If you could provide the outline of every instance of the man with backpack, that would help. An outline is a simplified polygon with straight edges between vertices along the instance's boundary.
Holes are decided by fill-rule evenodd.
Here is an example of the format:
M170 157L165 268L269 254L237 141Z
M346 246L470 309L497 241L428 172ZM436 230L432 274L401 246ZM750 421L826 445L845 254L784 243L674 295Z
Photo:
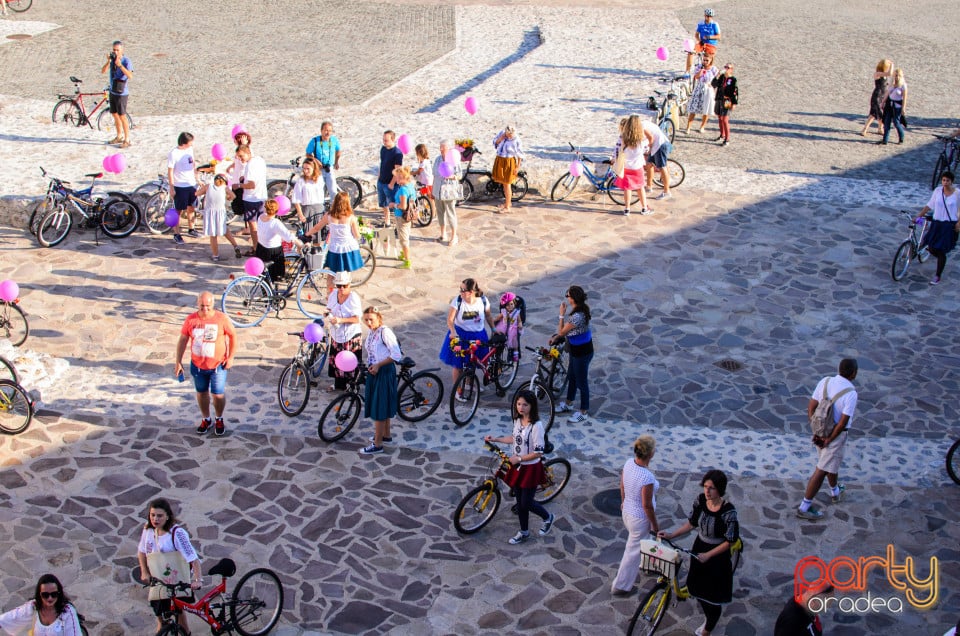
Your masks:
M823 517L823 512L812 505L812 501L821 487L825 476L830 487L832 503L840 502L844 486L837 481L849 427L854 415L858 397L852 381L857 377L858 365L856 359L846 358L839 363L838 375L824 378L819 382L808 404L808 415L814 435L813 442L818 448L818 460L817 465L807 485L803 500L796 513L801 519L816 520Z
M335 178L337 172L340 168L340 160L342 153L340 141L333 133L333 123L325 120L321 125L321 133L310 140L306 148L306 155L316 158L321 167L327 196L331 204L338 191Z

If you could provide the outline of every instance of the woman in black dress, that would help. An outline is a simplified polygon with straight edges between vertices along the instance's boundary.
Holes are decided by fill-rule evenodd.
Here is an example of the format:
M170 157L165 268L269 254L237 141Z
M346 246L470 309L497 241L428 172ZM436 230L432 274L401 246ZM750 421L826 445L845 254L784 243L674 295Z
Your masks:
M738 103L738 92L737 81L733 74L734 66L731 62L723 67L723 72L712 80L712 84L715 89L715 113L718 117L720 133L716 140L723 146L728 145L730 140L730 131L729 116Z
M893 74L892 70L893 66L891 60L885 59L879 62L873 75L875 86L870 99L870 108L868 118L860 133L861 137L866 135L871 124L876 121L878 129L878 134L883 134L883 105L882 100L887 91L889 79Z
M694 632L698 636L708 636L718 623L722 610L722 605L732 601L733 571L730 547L739 540L739 528L736 510L732 504L724 499L727 482L727 476L720 470L709 470L700 481L703 491L694 502L689 519L674 532L661 532L657 534L670 540L697 527L698 532L692 549L693 555L687 580L687 586L691 595L698 600L705 615L705 622Z

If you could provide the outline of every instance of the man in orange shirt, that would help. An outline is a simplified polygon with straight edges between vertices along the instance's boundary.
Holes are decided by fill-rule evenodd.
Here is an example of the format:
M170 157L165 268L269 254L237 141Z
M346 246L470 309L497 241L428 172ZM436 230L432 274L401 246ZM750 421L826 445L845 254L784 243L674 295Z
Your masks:
M205 434L211 425L210 408L211 394L216 417L214 429L217 436L224 435L225 427L222 415L225 407L225 388L228 369L232 367L236 348L236 333L233 326L224 314L214 309L214 296L209 292L202 292L198 298L198 311L188 316L182 326L176 352L174 375L182 376L184 370L181 361L186 347L190 342L191 360L190 372L193 378L202 419L197 429L197 434Z

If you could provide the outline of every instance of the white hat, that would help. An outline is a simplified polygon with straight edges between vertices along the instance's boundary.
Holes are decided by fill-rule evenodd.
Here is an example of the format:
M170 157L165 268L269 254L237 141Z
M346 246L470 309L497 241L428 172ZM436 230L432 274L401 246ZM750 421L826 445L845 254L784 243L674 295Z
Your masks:
M335 274L334 279L334 285L350 285L352 277L350 271L340 271Z

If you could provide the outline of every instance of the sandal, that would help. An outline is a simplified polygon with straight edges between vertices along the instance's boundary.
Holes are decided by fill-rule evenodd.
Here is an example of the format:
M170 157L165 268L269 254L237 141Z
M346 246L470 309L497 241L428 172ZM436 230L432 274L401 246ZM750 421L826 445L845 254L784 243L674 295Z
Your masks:
M248 257L253 257L257 256L255 250L249 250L243 254L243 256Z
M240 249L240 248L235 246L234 248L235 258L239 259L240 257L241 259L243 255Z

